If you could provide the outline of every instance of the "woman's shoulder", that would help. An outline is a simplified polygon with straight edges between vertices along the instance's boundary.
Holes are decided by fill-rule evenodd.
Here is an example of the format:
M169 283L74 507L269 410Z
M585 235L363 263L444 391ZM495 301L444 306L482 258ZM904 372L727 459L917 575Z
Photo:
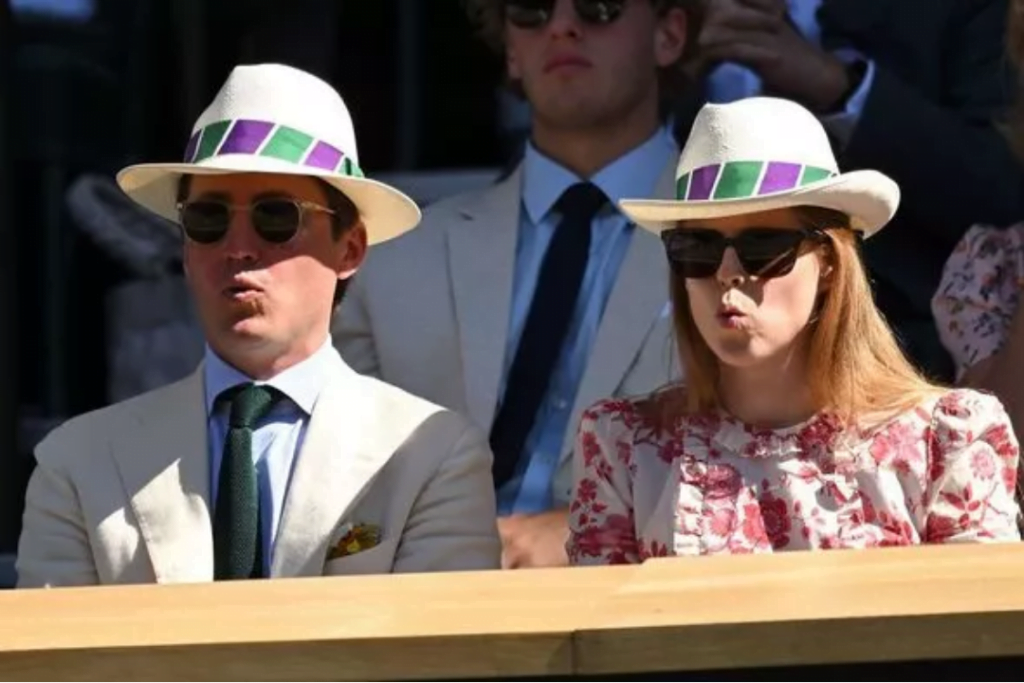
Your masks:
M675 432L689 420L686 416L686 393L681 387L670 387L640 395L606 398L593 403L582 414L581 425L583 430L592 432L624 434L628 432L643 432L647 437L654 433L664 433Z
M986 391L963 387L937 388L933 395L922 399L912 412L917 421L928 427L932 438L937 440L940 445L965 445L973 441L988 440L1016 444L1011 421L1005 407L998 397Z
M673 386L659 389L643 394L603 398L594 402L584 411L583 421L594 424L633 426L678 420L686 403L686 395L682 388Z
M1012 430L1010 419L1001 401L993 394L972 388L935 386L932 390L920 393L914 402L902 405L896 412L886 411L861 417L858 427L858 433L873 437L896 430L903 433L908 429L921 430L926 434L949 432L959 432L973 438L986 429L1001 427Z
M629 428L647 417L646 397L610 397L601 399L592 404L584 410L581 420L581 426L584 430L606 432L610 430L621 430Z
M987 391L966 387L936 387L933 394L922 401L921 408L928 408L938 418L945 416L963 417L969 415L983 415L1006 414L1002 403L998 397Z
M637 404L643 400L638 397L609 397L600 399L586 408L583 413L583 419L593 421L619 420L624 416L637 412Z

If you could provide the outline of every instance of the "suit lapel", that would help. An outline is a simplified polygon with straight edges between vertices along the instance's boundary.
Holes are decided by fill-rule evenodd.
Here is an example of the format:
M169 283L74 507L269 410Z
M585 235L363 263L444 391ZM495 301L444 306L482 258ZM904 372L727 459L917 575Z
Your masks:
M664 273L652 272L652 266L666 263L659 238L636 227L603 314L586 368L576 395L570 426L575 426L586 408L598 400L612 396L629 369L650 329L668 302L669 293L666 264ZM672 197L674 192L676 160L674 156L660 178L654 195L658 197ZM566 432L561 451L564 457L571 451L576 429L570 428Z
M517 168L509 177L491 188L459 212L459 217L448 230L447 243L456 317L459 333L467 409L474 421L485 429L490 425L497 405L500 379L504 361L511 302L520 206L521 170Z
M202 369L201 365L192 375L162 391L141 397L128 417L129 421L114 438L112 450L149 556L157 582L184 582L213 580L212 529L210 519L209 460Z
M485 427L491 423L497 403L500 379L504 361L512 292L521 187L521 168L459 211L463 220L454 223L448 232L449 262L463 364L467 407L473 420ZM658 276L651 273L651 264L665 262L658 238L638 229L633 237L608 301L587 367L575 400L573 425L588 405L614 393L640 348L647 333L668 300L667 275ZM656 189L656 196L669 197L674 194L676 159L674 155L663 172ZM566 454L571 446L572 430L568 430L562 451Z
M339 522L360 499L373 478L407 435L389 427L390 413L375 401L376 383L358 375L338 358L332 368L315 405L301 450L298 454L282 512L271 568L271 577L314 576L322 574L328 544Z

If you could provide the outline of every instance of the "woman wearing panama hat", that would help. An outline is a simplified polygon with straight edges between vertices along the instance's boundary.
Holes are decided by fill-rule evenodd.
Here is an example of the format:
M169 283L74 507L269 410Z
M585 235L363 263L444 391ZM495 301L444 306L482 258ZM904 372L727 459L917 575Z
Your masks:
M758 97L702 108L678 163L676 200L622 200L622 209L641 227L660 235L671 270L672 309L686 381L645 397L597 402L582 418L576 445L569 557L574 564L635 563L651 556L763 552L783 550L1019 540L1019 509L1014 495L1019 448L1002 405L993 397L965 389L950 390L927 382L912 368L874 304L858 246L885 226L900 203L898 186L874 170L840 174L824 130L810 112L787 100Z

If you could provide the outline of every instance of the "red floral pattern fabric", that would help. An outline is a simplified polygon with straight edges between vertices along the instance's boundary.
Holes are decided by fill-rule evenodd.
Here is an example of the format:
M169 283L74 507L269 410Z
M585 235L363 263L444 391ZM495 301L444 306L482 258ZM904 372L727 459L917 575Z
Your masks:
M685 418L660 429L630 399L602 400L584 414L577 438L574 466L574 494L569 513L570 535L567 548L571 564L634 564L653 556L768 552L804 549L863 548L929 543L1019 541L1018 508L1014 495L1020 449L1003 406L992 395L956 388L872 430L845 432L838 421L826 413L788 429L755 430L726 414Z

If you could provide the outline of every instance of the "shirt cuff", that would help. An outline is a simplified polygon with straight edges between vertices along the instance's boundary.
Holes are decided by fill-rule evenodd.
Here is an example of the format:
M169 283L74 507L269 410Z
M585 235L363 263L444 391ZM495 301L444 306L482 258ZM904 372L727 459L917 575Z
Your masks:
M859 86L847 100L841 111L821 117L822 123L842 147L846 146L852 137L872 87L876 68L873 60L867 59L856 53L837 53L836 56L847 63L852 59L862 59L866 65L866 70Z

